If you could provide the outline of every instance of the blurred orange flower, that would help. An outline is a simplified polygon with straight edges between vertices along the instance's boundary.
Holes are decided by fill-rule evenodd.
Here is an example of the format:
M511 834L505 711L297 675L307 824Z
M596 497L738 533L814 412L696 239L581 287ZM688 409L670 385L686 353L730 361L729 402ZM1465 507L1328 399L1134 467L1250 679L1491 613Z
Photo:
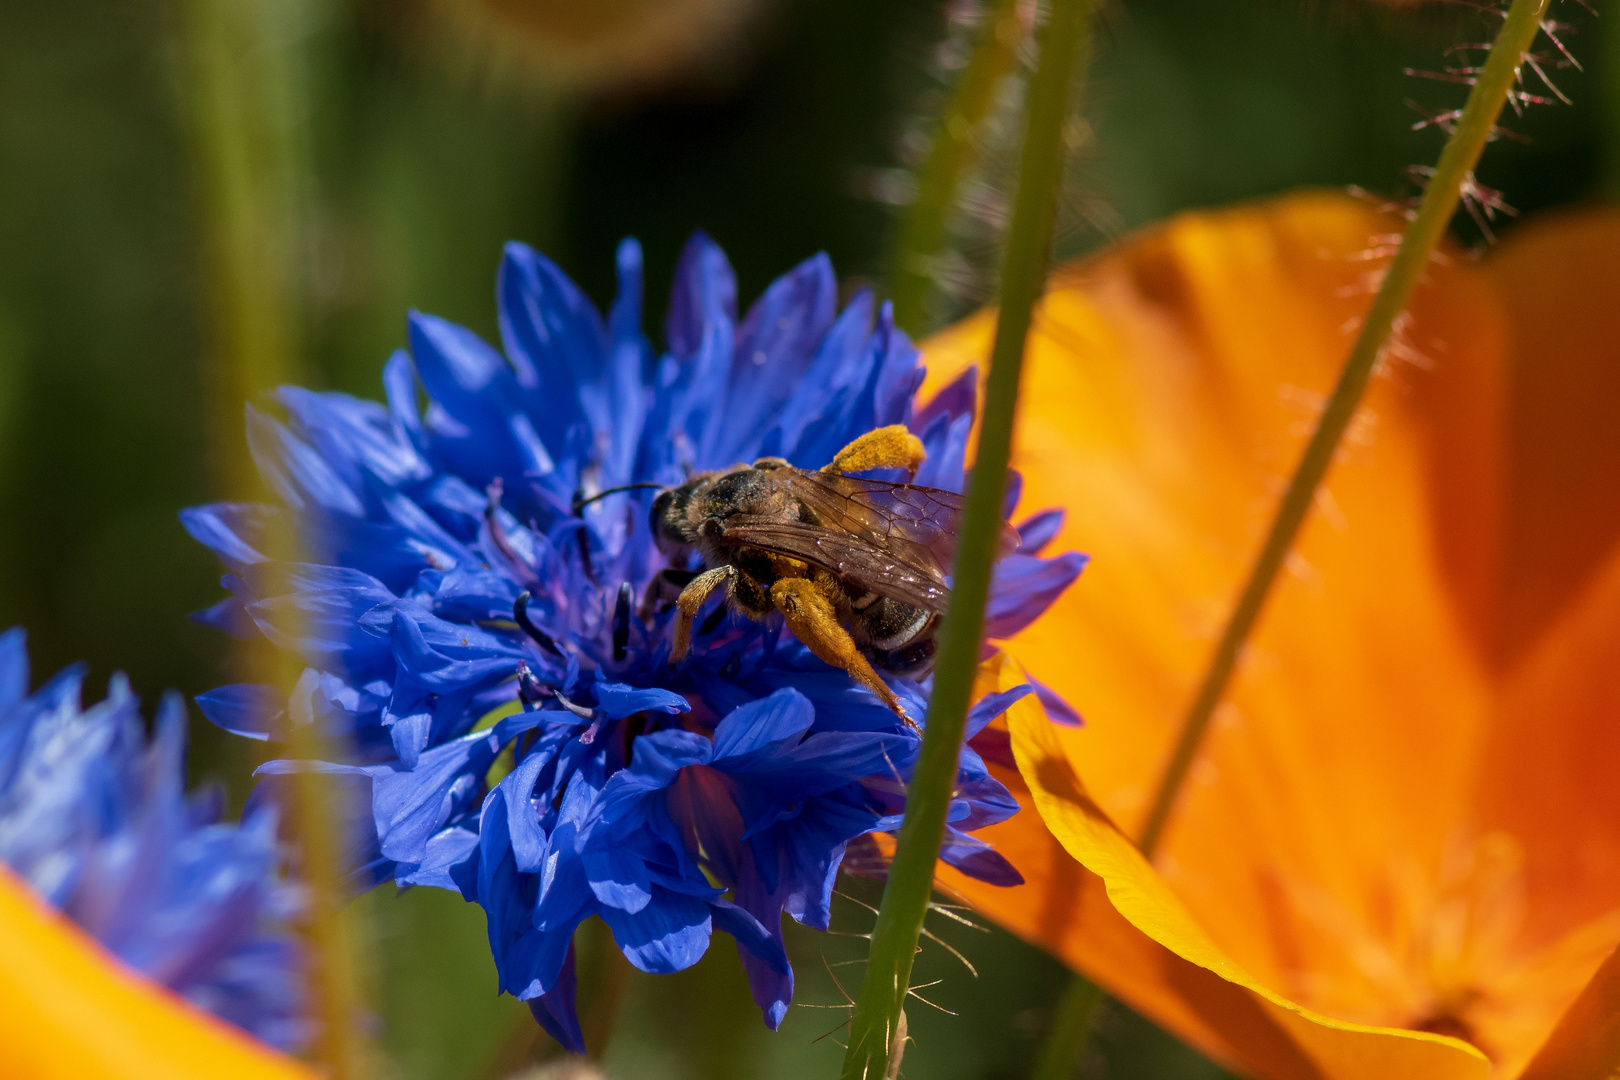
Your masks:
M0 864L0 1076L30 1080L214 1080L316 1080L316 1075L298 1062L265 1047L232 1026L196 1008L124 967L68 920L50 908L4 866Z
M1342 195L1308 194L1215 213L1185 215L1055 277L1032 336L1014 464L1025 473L1025 506L1068 508L1061 544L1093 555L1087 578L1008 648L1011 655L1085 714L1085 728L1057 728L1027 701L1010 719L1029 812L986 834L1030 879L1020 889L988 889L946 871L941 877L994 919L1050 950L1156 1021L1233 1067L1265 1077L1518 1077L1620 939L1620 264L1620 214L1567 214L1525 224L1482 263L1455 252L1432 268L1272 597L1151 868L1125 837L1139 829L1179 720L1322 399L1332 383L1400 223ZM1587 1036L1613 1041L1620 972L1605 970L1529 1074L1573 1078ZM986 356L993 322L986 313L937 338L926 350L935 386Z

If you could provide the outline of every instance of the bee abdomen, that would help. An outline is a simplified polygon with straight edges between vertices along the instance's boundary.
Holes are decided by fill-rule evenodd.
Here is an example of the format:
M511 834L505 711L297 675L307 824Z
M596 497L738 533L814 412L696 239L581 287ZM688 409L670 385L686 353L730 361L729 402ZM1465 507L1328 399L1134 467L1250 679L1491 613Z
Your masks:
M857 618L865 632L865 650L874 666L894 674L905 676L919 676L931 669L937 645L935 638L940 617L935 613L892 598L869 593L851 602Z
M860 612L864 612L880 599L882 599L878 593L868 591L851 601L851 605L853 609Z
M867 654L874 666L884 671L904 677L919 678L927 674L933 667L937 648L937 638L932 627L925 629L924 634L905 646L893 649L868 649Z
M900 649L918 640L938 622L938 616L931 612L887 598L888 610L881 613L886 618L874 619L868 623L873 646L882 650ZM867 611L875 611L875 606Z

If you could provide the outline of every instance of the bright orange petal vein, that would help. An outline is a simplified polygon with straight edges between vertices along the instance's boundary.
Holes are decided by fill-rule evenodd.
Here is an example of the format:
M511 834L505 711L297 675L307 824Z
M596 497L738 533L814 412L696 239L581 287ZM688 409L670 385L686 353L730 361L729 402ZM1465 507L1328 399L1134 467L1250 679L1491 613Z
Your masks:
M314 1080L316 1075L297 1062L264 1047L236 1029L200 1011L125 968L59 914L50 909L4 867L0 865L0 1075L19 1080L197 1080Z
M1586 575L1518 567L1537 552L1514 516L1549 467L1524 450L1519 317L1492 273L1457 257L1436 266L1336 465L1250 647L1167 836L1151 888L1090 817L1056 825L1051 792L1036 794L1065 847L1108 881L1114 909L1160 946L1246 988L1249 1005L1226 1004L1120 927L1113 911L1091 901L1096 879L1067 869L1032 816L1022 814L993 835L1031 882L1002 892L945 877L991 915L1047 946L1212 1054L1264 1076L1362 1075L1363 1039L1421 1046L1437 1063L1398 1075L1467 1075L1481 1064L1458 1043L1359 1032L1353 1026L1419 1027L1473 1039L1508 1076L1518 1072L1620 933L1596 897L1619 895L1619 823L1585 777L1551 800L1582 823L1582 900L1559 912L1535 908L1547 838L1529 801L1502 795L1526 744L1501 738L1519 695L1555 709L1570 731L1590 729L1614 689L1561 671L1520 692L1537 652L1513 637L1527 619L1514 574L1537 573L1579 598L1614 530L1603 513L1590 538L1546 549L1584 553ZM1340 196L1310 195L1176 220L1059 277L1040 311L1026 372L1015 465L1025 473L1024 509L1065 506L1069 523L1055 544L1092 553L1088 575L1008 650L1086 715L1085 730L1051 729L1042 743L1084 776L1099 813L1135 830L1179 719L1286 477L1368 301L1376 251L1400 225ZM941 337L927 351L936 384L984 355L990 320L984 315ZM1574 303L1551 336L1576 351L1554 367L1566 399L1595 364ZM1569 781L1569 750L1543 750L1537 784ZM1529 396L1541 414L1580 419L1595 407ZM1620 626L1563 630L1600 648L1620 640ZM1328 1038L1288 1001L1353 1025ZM1614 287L1602 274L1598 233L1580 273ZM1202 936L1195 947L1168 913L1172 900ZM1561 431L1564 443L1607 450L1603 437ZM1555 610L1533 613L1554 630L1578 616ZM1554 685L1585 704L1558 703Z

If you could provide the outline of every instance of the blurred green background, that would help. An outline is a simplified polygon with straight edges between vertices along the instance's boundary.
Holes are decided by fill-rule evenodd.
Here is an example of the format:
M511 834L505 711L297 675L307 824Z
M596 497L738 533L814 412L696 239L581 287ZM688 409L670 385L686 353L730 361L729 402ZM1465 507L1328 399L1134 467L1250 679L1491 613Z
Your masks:
M402 342L406 309L432 310L494 337L493 280L502 240L519 238L546 250L601 303L611 298L613 244L632 233L646 246L650 325L657 326L677 250L693 227L708 229L732 256L745 299L798 260L824 249L849 281L880 281L896 209L879 197L914 159L917 136L942 99L942 54L964 0L763 0L742 31L684 74L632 89L579 91L439 34L411 4L284 0L299 181L295 276L302 379L314 385L376 396L381 362ZM149 701L170 686L192 695L229 678L227 643L186 618L217 598L218 567L178 526L177 509L218 495L209 434L210 270L194 128L197 87L185 65L184 4L145 0L5 0L0 8L0 626L28 626L37 677L82 658L96 682L123 668ZM1404 9L1282 0L1115 0L1104 11L1083 114L1093 131L1074 167L1074 201L1100 211L1064 234L1062 255L1076 255L1167 214L1313 185L1356 185L1390 197L1411 194L1405 168L1434 160L1436 134L1412 131L1413 101L1435 111L1461 100L1457 88L1409 77L1403 68L1441 68L1445 47L1485 36L1480 18L1458 5ZM451 894L383 890L361 901L377 966L374 989L389 1076L475 1080L527 1015L509 999L495 1000L480 915ZM775 1036L760 1026L728 943L682 976L630 979L606 1064L616 1078L828 1077L839 1062L838 1010L798 1008ZM1064 973L1054 961L1003 934L942 924L937 929L980 970L976 979L938 946L925 950L918 976L942 1011L914 1004L906 1074L947 1080L1025 1076ZM1494 145L1479 175L1524 213L1602 197L1615 183L1620 33L1565 0L1556 9L1585 68L1557 80L1575 104L1536 110L1511 125L1529 140ZM1193 1078L1223 1074L1122 1008L1109 1007L1082 1076ZM861 938L795 933L801 1003L838 1006L837 965L861 955ZM194 772L229 779L240 795L248 751L199 722L194 731ZM855 935L872 919L855 901L838 901L836 927ZM856 880L849 891L875 904L876 888Z

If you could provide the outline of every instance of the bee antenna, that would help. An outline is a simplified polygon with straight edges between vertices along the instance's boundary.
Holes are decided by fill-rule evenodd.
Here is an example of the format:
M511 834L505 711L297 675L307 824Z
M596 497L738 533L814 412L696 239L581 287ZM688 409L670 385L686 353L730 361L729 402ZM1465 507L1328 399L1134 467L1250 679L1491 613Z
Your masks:
M656 489L663 489L666 485L654 482L638 482L609 488L585 498L582 491L576 491L572 500L572 515L578 517L584 507L610 495L633 490Z

